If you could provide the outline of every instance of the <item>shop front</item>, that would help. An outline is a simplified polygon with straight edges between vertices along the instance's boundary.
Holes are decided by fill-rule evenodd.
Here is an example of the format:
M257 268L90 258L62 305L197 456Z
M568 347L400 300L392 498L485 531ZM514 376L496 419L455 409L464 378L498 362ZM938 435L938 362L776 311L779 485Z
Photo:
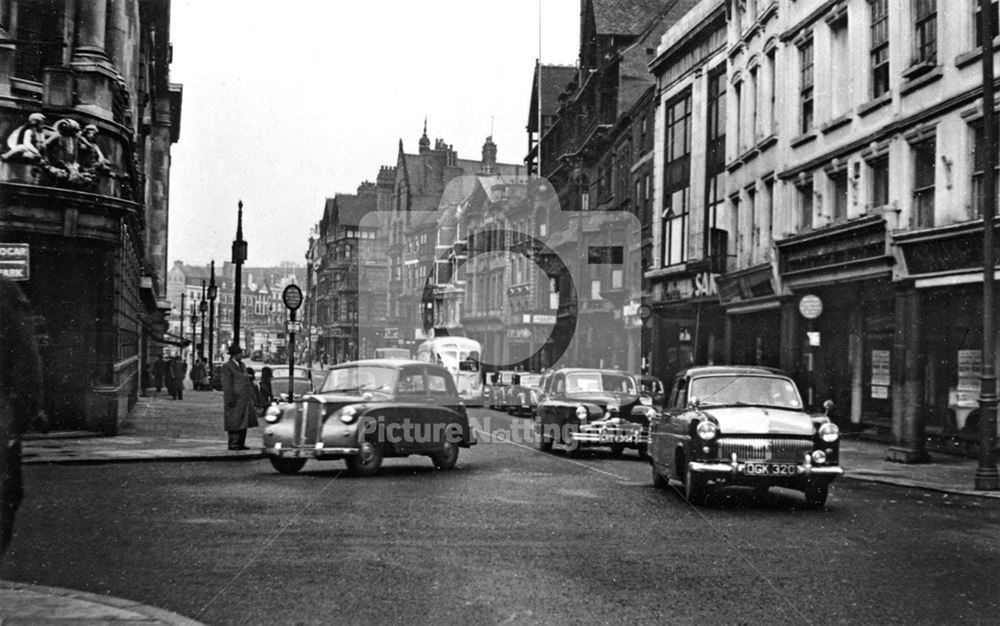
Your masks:
M705 272L688 273L666 277L653 282L651 291L652 319L650 373L667 382L680 370L695 365L717 364L725 362L725 317L720 303L716 281L718 275Z

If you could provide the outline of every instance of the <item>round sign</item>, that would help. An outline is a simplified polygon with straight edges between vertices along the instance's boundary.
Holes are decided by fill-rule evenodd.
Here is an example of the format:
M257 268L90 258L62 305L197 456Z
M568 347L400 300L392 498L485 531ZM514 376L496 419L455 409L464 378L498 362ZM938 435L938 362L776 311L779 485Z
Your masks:
M296 284L290 284L283 290L282 299L286 307L291 310L296 310L301 306L303 299L301 290Z
M799 308L801 315L807 319L816 319L821 315L823 308L822 300L818 296L812 295L807 295L802 297L799 303Z
M652 311L651 306L643 304L638 307L638 315L641 320L645 320L651 317Z

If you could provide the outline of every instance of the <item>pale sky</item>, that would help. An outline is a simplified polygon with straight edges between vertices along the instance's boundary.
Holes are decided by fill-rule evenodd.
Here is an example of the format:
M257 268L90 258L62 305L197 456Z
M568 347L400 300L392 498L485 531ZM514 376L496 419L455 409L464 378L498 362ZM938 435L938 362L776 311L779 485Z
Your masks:
M480 160L482 143L492 130L500 162L523 163L527 145L526 127L534 62L539 55L539 0L426 0L368 0L362 3L339 0L173 0L170 38L173 45L172 82L184 84L180 141L172 147L168 260L196 264L228 260L235 235L238 199L244 202L244 235L249 247L247 266L271 266L287 260L303 265L310 228L320 220L325 199L339 193L355 193L359 182L375 179L381 165L394 165L400 138L407 152L416 154L425 116L431 141L441 138L454 146L460 158ZM578 52L579 0L541 0L541 56L543 63L573 65Z

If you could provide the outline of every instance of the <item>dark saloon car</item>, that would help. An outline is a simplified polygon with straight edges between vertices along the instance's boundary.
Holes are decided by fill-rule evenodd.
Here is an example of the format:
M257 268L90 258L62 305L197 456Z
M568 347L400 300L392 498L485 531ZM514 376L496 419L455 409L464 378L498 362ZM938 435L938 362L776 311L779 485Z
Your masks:
M542 374L526 372L516 374L512 379L512 384L506 389L506 411L510 414L518 416L531 416L537 400L537 390Z
M299 399L303 396L314 391L313 371L308 368L282 366L272 368L272 379L271 386L273 395L283 401L288 401L289 379L291 379L293 395L293 400Z
M839 465L839 429L825 416L812 416L806 412L795 383L781 371L763 367L708 366L686 369L673 380L664 411L651 419L649 452L654 485L665 488L673 478L683 483L685 495L691 502L700 502L710 490L727 485L749 486L763 492L773 485L802 491L809 507L820 508L826 503L829 484L844 472Z
M266 412L263 436L264 452L277 471L290 474L299 471L308 459L326 460L344 459L350 472L363 477L378 473L384 457L399 457L417 454L428 456L438 469L451 469L456 465L460 448L474 444L466 412L451 376L443 367L429 363L406 360L380 359L345 363L329 369L317 392L294 402L272 405Z
M653 405L659 408L663 406L665 399L665 389L662 381L657 377L649 375L641 375L637 377L639 382L641 392L649 397Z
M550 451L555 443L566 446L572 454L586 446L609 446L613 454L620 455L626 447L637 449L644 457L648 438L648 421L657 411L642 402L637 381L632 375L616 370L564 368L548 374L535 411L536 442L541 451Z

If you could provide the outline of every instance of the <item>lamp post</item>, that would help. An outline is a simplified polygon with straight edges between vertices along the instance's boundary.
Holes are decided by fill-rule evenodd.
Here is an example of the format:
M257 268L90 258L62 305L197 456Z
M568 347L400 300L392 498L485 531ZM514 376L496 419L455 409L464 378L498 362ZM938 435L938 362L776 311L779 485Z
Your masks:
M191 349L192 368L196 361L197 339L197 324L198 308L192 297L192 301L190 306L191 326L192 340L191 338L192 351Z
M204 360L205 325L206 319L206 315L208 308L208 304L206 300L206 284L204 280L202 282L202 291L201 298L199 302L199 307L201 327L200 329L201 337L201 341L198 345L198 354L200 362Z
M214 383L214 367L213 363L214 359L214 322L215 302L217 295L217 287L215 282L214 263L214 258L211 262L210 278L207 293L209 303L208 310L209 314L208 347L208 374L210 386Z
M983 249L983 339L981 376L979 438L980 455L974 483L976 490L1000 490L1000 476L998 472L995 445L998 400L997 395L994 351L995 345L995 329L993 319L995 298L994 287L995 274L993 245L996 204L996 189L994 168L996 164L996 124L994 111L993 24L995 17L991 0L980 0L980 37L982 48L983 116L983 136L985 147L983 154Z
M233 339L235 345L239 345L241 340L240 329L241 303L242 269L242 264L247 258L247 252L248 248L247 243L243 240L242 225L242 220L243 204L241 200L238 203L238 221L236 237L232 245L232 261L235 267L235 289L233 313Z
M181 298L180 313L179 334L183 340L184 328L184 324L186 307L185 306L186 292L182 292ZM183 346L182 344L179 356L183 357Z

